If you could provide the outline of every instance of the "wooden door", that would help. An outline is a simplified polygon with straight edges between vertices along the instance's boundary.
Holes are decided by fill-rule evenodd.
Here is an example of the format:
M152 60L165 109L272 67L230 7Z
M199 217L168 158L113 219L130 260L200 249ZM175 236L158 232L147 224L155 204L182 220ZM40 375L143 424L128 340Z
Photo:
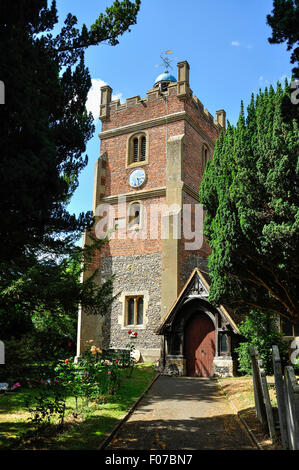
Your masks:
M195 313L188 322L185 329L185 354L187 370L187 375L193 377L208 377L212 374L213 366L213 361L215 354L215 341L216 337L215 328L213 323L209 316L203 313Z

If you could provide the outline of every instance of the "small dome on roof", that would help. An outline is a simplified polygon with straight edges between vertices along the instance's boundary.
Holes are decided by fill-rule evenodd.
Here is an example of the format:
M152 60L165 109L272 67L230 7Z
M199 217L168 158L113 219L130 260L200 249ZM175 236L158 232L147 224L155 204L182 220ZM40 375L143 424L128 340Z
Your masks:
M175 82L177 81L176 78L167 71L165 71L165 72L159 75L156 79L154 84L154 88L158 83L163 82Z

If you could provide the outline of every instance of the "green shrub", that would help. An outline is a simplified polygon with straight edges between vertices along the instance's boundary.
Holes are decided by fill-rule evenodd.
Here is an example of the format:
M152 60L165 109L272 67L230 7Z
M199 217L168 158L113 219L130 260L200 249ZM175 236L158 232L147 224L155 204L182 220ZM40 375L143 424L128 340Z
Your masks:
M239 326L240 331L245 340L239 346L236 350L238 357L239 366L238 369L241 373L250 374L252 373L250 356L248 350L248 346L251 345L258 351L259 357L263 362L264 369L267 374L273 374L272 353L272 346L277 344L283 364L286 364L288 360L288 346L286 342L282 340L282 335L277 328L277 322L275 318L271 318L268 313L264 313L259 311L250 311L245 320Z
M70 347L67 345L71 344L67 338L55 338L53 334L47 334L43 332L30 332L20 338L16 338L12 337L5 340L5 365L1 366L0 371L0 381L5 381L10 382L18 380L19 381L24 377L31 377L35 375L34 368L39 368L52 363L57 362L58 359L70 354ZM42 365L40 359L43 358Z

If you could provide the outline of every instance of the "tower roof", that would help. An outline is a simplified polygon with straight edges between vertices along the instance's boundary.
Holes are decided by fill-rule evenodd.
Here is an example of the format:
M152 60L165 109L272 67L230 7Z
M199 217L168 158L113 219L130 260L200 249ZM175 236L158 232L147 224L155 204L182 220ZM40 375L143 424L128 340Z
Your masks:
M163 82L175 82L177 81L175 77L172 75L166 70L166 71L159 75L156 79L154 84L154 88L158 83Z

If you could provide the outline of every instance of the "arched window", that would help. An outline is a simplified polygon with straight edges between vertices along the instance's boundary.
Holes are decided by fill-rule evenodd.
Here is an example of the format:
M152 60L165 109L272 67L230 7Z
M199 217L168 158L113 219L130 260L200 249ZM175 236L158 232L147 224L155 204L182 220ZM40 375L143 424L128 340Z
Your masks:
M147 160L147 148L148 144L147 140L147 136L143 131L142 133L134 134L134 135L130 137L129 141L128 150L128 165L131 166L129 165L141 164Z
M139 229L141 226L141 204L138 202L134 202L128 205L128 229Z
M202 149L202 173L203 173L206 167L207 162L210 158L210 152L208 146L205 144L203 144Z
M143 298L141 297L139 297L137 301L137 325L142 325L143 323Z
M222 332L220 333L219 334L219 346L220 354L226 354L228 351L228 343L227 334L226 334Z
M127 320L127 324L129 325L133 325L134 323L134 309L135 311L134 304L134 298L128 298L127 311L128 309Z

